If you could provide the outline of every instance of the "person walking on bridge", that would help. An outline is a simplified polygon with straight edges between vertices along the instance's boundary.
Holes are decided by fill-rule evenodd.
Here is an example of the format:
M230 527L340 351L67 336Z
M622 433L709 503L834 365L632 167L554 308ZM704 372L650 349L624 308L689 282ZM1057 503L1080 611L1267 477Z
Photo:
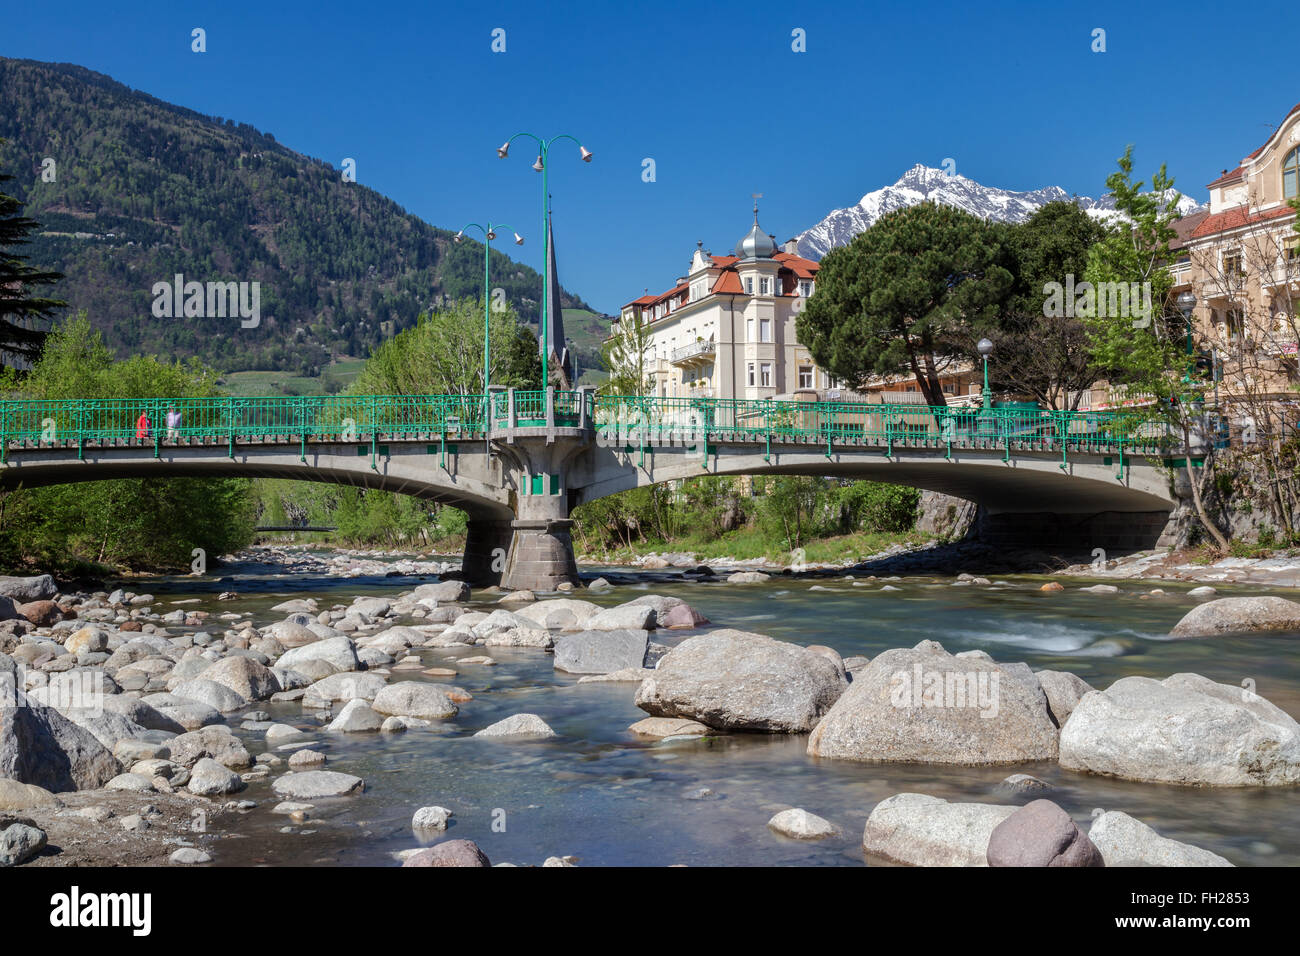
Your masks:
M139 440L147 440L150 436L151 423L147 411L143 411L136 422L136 438Z
M181 422L181 413L176 410L173 406L169 406L166 416L166 437L168 441L176 441L179 437L179 429Z

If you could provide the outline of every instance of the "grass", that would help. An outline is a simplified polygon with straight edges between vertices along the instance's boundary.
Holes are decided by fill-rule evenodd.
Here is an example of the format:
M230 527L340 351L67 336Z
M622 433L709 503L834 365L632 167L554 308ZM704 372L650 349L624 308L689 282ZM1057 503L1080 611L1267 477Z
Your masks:
M365 363L365 359L344 359L324 367L319 377L297 376L282 371L266 370L253 370L228 373L222 377L226 388L232 394L255 396L305 395L335 394L346 388L356 377Z

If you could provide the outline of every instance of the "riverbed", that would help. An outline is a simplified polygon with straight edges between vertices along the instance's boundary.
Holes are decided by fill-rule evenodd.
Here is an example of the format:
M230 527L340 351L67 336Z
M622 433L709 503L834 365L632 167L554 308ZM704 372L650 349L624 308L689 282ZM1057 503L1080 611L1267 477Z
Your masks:
M999 803L1025 802L996 788L1011 772L1031 773L1056 788L1049 795L1085 828L1094 808L1125 811L1172 838L1213 850L1238 865L1300 865L1300 792L1293 788L1213 789L1131 783L1064 771L1051 762L987 768L865 764L814 759L805 753L806 737L750 734L654 742L626 730L645 714L633 705L636 683L585 683L553 670L551 654L534 648L414 649L428 666L453 667L458 676L444 680L474 694L455 719L401 734L328 734L296 704L254 705L311 735L285 748L282 758L305 746L328 755L328 767L365 778L365 794L317 804L300 825L271 810L279 801L267 782L253 783L240 795L258 806L214 825L211 853L217 865L396 865L398 852L422 845L409 826L416 808L437 804L455 812L445 837L473 839L494 863L539 864L549 856L573 857L579 865L863 865L862 826L877 801L906 790L954 800ZM573 595L611 606L650 592L684 598L718 626L752 630L794 643L828 645L847 658L937 639L950 652L981 649L999 661L1074 672L1099 689L1128 674L1159 678L1189 670L1229 685L1247 686L1293 715L1300 714L1300 662L1293 651L1300 633L1189 640L1168 640L1168 629L1198 602L1178 583L1121 581L1119 593L1085 593L1086 579L1063 579L1066 591L1041 592L1042 576L1005 576L983 586L930 575L871 580L837 577L776 577L764 584L686 582L672 571L617 571L633 583ZM399 576L280 575L273 564L224 566L211 578L133 578L130 588L155 594L158 608L197 597L186 609L247 613L258 627L284 618L270 607L289 598L316 598L323 609L361 595L393 596L430 578ZM840 836L814 843L785 838L765 826L775 811L799 806L836 824ZM521 710L539 715L559 734L552 740L508 742L472 738L472 732ZM254 755L268 749L260 732L242 730L235 714L228 719ZM658 631L652 639L672 646L697 631ZM463 665L455 660L487 650L497 666ZM471 606L490 610L500 593L475 596ZM1228 587L1219 596L1284 592ZM218 592L238 591L235 601L216 601Z

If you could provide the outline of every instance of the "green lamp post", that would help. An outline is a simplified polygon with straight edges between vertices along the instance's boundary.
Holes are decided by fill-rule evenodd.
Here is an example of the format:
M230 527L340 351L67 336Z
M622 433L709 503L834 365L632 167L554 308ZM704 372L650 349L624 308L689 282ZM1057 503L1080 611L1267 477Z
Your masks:
M484 234L484 289L483 293L484 309L483 392L487 396L490 380L490 242L496 238L496 229L508 229L509 225L501 224L494 225L490 223L485 227L477 223L470 223L460 230L452 240L457 243L461 242L466 229L477 228ZM524 239L516 232L514 236L516 245L523 245Z
M994 343L987 338L982 338L977 344L976 348L982 358L983 364L983 388L982 399L983 409L988 410L991 406L991 397L989 389L989 359L994 349Z
M539 154L532 168L542 174L543 210L543 222L544 226L543 245L544 251L550 248L550 207L548 187L548 164L547 159L550 147L559 140L566 139L579 146L581 161L589 163L593 154L574 137L567 134L562 134L547 140L526 132L519 132L510 137L497 151L499 158L507 158L510 145L519 137L531 138L538 144ZM543 389L549 386L549 325L547 321L549 297L549 268L543 263L543 290L541 316Z

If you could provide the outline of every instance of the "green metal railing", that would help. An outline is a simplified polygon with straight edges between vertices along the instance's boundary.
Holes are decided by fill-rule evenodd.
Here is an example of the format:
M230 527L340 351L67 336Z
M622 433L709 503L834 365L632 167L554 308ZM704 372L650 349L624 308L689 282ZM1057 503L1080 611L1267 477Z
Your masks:
M1008 457L1015 450L1145 453L1160 450L1168 441L1164 425L1144 411L1062 412L1020 406L986 409L862 403L621 396L597 396L585 391L554 391L554 422L564 428L588 422L607 443L640 445L730 441L820 445L831 455L836 446L875 446L890 454L895 446L954 448L1003 448ZM516 427L541 427L548 421L546 390L495 392L489 399L479 395L240 397L122 399L0 400L0 455L12 447L123 444L227 444L290 440L371 443L384 439L483 439L488 413L494 429L508 427L512 395ZM169 411L181 416L173 429L166 424Z

